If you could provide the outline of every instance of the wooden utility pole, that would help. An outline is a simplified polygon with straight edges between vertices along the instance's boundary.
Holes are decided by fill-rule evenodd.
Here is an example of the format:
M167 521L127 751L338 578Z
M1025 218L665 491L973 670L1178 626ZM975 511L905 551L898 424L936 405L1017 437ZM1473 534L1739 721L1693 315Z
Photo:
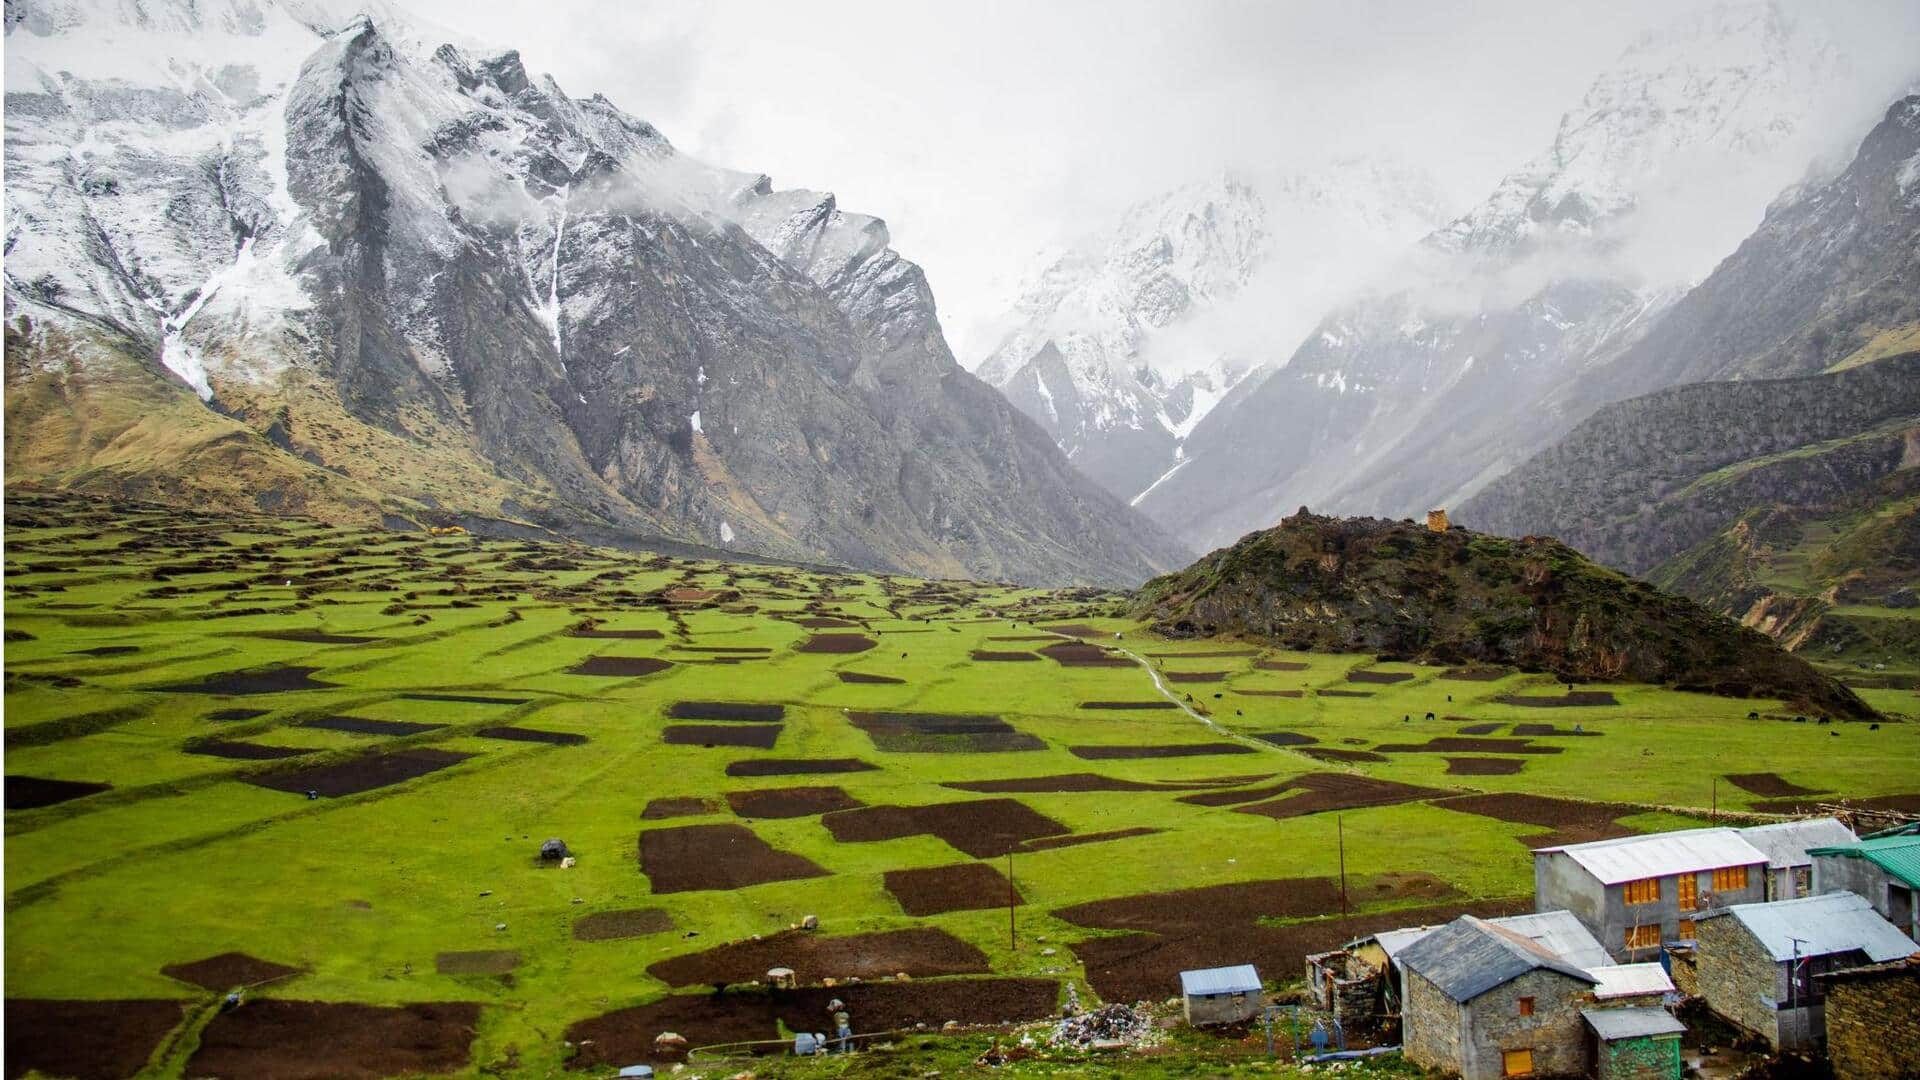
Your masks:
M1010 848L1007 854L1007 869L1009 928L1009 944L1010 952L1017 952L1017 937L1015 909L1017 901L1017 892L1014 881L1013 860L1013 852Z
M1337 815L1336 820L1341 908L1341 914L1344 920L1348 915L1348 899L1344 860L1344 841L1343 818Z
M1717 820L1717 776L1712 779L1712 792L1710 808L1710 820Z

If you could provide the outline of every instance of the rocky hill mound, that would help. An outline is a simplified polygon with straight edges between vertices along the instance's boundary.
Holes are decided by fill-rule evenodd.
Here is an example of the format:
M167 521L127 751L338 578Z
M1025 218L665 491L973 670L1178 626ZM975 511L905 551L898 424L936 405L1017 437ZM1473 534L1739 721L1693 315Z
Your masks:
M1820 715L1861 718L1874 711L1852 692L1783 649L1767 636L1596 563L1551 538L1504 539L1457 529L1438 533L1408 522L1320 517L1303 510L1273 528L1250 534L1179 572L1152 580L1136 594L1135 613L1172 637L1243 635L1300 650L1362 652L1408 660L1509 665L1575 679L1619 679L1736 696L1777 697Z

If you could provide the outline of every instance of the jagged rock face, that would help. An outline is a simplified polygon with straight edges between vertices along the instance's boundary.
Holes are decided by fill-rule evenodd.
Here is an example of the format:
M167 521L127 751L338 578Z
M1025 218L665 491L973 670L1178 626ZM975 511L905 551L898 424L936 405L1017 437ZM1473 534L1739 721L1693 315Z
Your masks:
M1857 695L1785 651L1764 635L1640 581L1599 566L1549 538L1507 539L1383 520L1317 517L1303 512L1205 557L1186 570L1151 581L1136 594L1135 613L1171 636L1239 635L1302 650L1365 652L1388 657L1449 663L1492 663L1580 678L1659 683L1737 696L1777 697L1832 716L1865 717L1874 713Z
M383 9L369 19L310 4L225 1L125 9L79 2L8 8L8 461L55 482L191 500L239 499L332 515L464 513L659 536L761 553L939 575L1126 583L1179 560L1180 548L1074 472L1045 434L952 361L922 272L891 249L883 222L840 212L829 195L773 191L764 177L709 167L678 153L657 131L598 97L578 102L525 72L516 54L473 55ZM80 55L90 39L146 49L157 68L120 74ZM213 443L257 460L271 492L206 473ZM194 394L207 401L204 439L183 452L174 438ZM168 418L103 429L115 409ZM131 393L132 410L98 399Z
M1717 6L1637 44L1565 115L1551 149L1504 180L1485 203L1420 244L1390 286L1330 314L1284 368L1247 383L1200 424L1185 446L1193 461L1137 505L1199 545L1221 543L1302 503L1341 512L1405 515L1460 502L1561 435L1601 403L1689 379L1685 365L1657 362L1649 334L1685 290L1676 279L1643 272L1645 205L1661 204L1702 157L1737 163L1728 173L1772 179L1766 194L1727 192L1726 200L1760 219L1766 200L1804 172L1807 134L1833 122L1819 112L1831 86L1847 84L1849 68L1829 43L1766 4ZM1635 371L1630 387L1609 389L1609 371Z
M1458 508L1455 519L1471 527L1509 535L1553 535L1608 565L1641 574L1716 534L1757 506L1823 506L1920 464L1920 353L1909 353L1833 374L1797 379L1701 383L1677 387L1604 407L1562 439Z
M1132 207L1110 232L1043 261L1022 286L1004 320L1011 328L975 371L1051 434L1079 468L1117 495L1132 500L1183 461L1182 442L1248 376L1285 357L1288 326L1300 333L1318 313L1307 309L1339 287L1339 278L1406 244L1444 220L1429 180L1411 169L1347 160L1323 171L1266 181L1230 173L1173 190ZM1269 344L1250 349L1234 325L1257 320Z

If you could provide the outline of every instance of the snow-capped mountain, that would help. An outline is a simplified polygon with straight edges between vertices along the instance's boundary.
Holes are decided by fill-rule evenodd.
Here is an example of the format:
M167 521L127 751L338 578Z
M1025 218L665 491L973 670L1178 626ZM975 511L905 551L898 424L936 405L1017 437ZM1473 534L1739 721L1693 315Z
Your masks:
M841 211L830 194L775 191L766 176L711 167L679 153L657 130L598 96L579 101L525 71L517 54L466 46L374 0L47 0L6 6L6 457L9 478L147 498L243 505L357 520L497 518L599 535L640 534L778 555L944 575L1125 582L1182 559L1178 546L1074 471L1046 434L952 361L922 272L891 249L883 221Z
M1112 230L1042 259L1002 322L1013 327L975 371L1052 434L1079 468L1116 494L1132 500L1181 463L1181 442L1250 373L1284 358L1320 310L1359 269L1412 241L1444 220L1429 180L1409 169L1349 160L1322 171L1265 179L1226 172L1132 206Z
M1192 461L1138 504L1201 547L1221 543L1307 504L1322 511L1403 516L1457 502L1554 439L1602 402L1585 391L1700 277L1750 233L1779 192L1842 167L1850 141L1869 128L1891 96L1887 74L1855 67L1813 21L1791 19L1771 3L1738 3L1700 9L1633 43L1564 116L1549 149L1505 178L1485 202L1429 237L1357 301L1332 310L1284 367L1247 382L1198 426L1185 445ZM1650 371L1651 389L1683 377Z

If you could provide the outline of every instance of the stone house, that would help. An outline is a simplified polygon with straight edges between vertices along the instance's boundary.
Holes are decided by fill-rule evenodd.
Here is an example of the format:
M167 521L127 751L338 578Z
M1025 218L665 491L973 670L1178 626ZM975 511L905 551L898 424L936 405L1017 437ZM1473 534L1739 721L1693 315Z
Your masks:
M1814 848L1810 853L1814 863L1813 884L1815 893L1846 891L1864 897L1877 913L1912 939L1920 940L1920 827L1908 827L1849 843Z
M1514 1076L1578 1075L1588 1070L1590 1047L1582 1009L1590 1006L1596 979L1522 935L1473 916L1463 916L1402 949L1397 959L1405 983L1402 1041L1405 1057L1415 1064L1473 1080Z
M1678 1080L1684 1074L1680 1042L1685 1026L1663 1008L1651 1006L1583 1010L1582 1017L1591 1032L1590 1054L1593 1075L1600 1080Z
M1812 1045L1825 1035L1824 1005L1827 985L1817 978L1820 973L1902 958L1914 951L1914 942L1873 911L1865 899L1850 893L1830 893L1792 900L1736 905L1695 915L1695 976L1698 992L1715 1014L1766 1039L1775 1049L1801 1049Z
M1824 987L1828 1055L1836 1080L1874 1080L1878 1078L1920 1076L1920 951L1906 959L1827 972L1816 977L1816 983Z
M1534 853L1536 911L1569 910L1619 962L1658 961L1662 943L1686 939L1694 929L1687 916L1704 908L1765 901L1769 856L1732 828L1703 828L1536 849Z
M1262 984L1256 969L1251 964L1230 967L1184 971L1180 975L1186 1018L1189 1024L1200 1025L1243 1022L1259 1015L1264 1005Z
M1768 856L1766 900L1771 901L1812 895L1813 858L1811 849L1853 843L1858 839L1851 829L1834 817L1827 817L1773 823L1739 829L1741 836Z

